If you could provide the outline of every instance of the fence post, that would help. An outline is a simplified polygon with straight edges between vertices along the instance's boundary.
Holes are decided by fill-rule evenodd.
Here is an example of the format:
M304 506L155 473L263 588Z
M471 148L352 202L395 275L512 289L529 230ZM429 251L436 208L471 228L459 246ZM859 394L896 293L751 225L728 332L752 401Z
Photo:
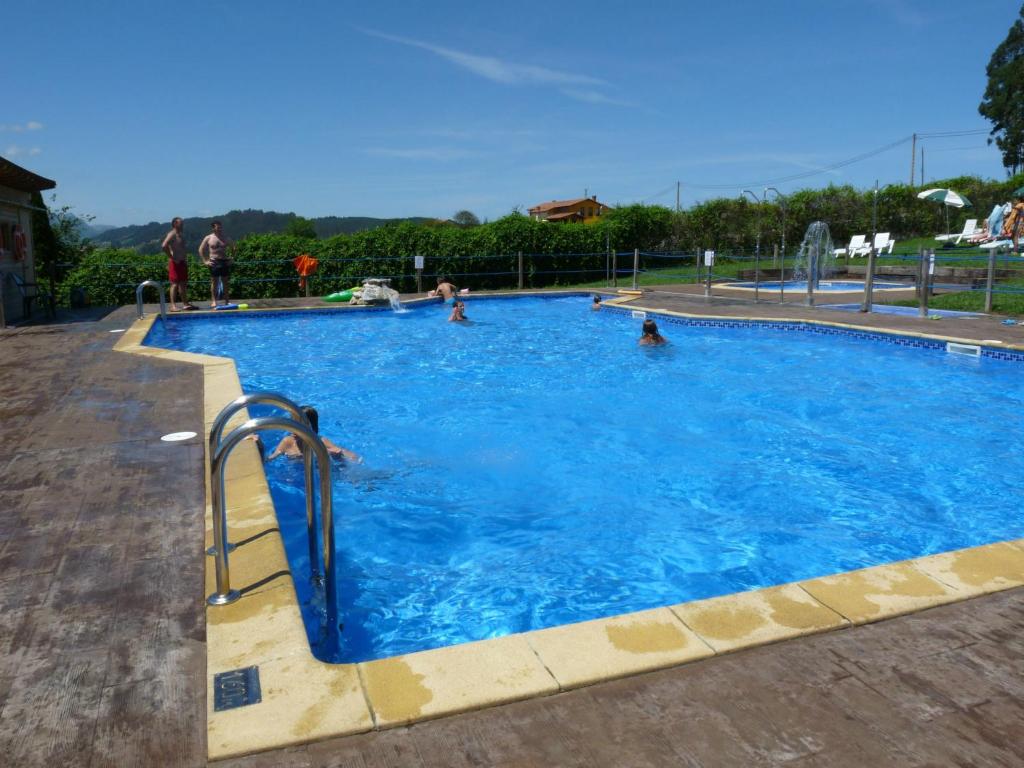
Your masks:
M776 242L773 246L773 256L772 263L774 269L778 266L779 246Z
M994 276L996 257L996 249L992 248L989 253L988 264L985 303L984 311L991 314L993 302L993 292Z
M754 280L754 299L755 303L759 303L759 283L760 279L759 266L759 242L755 252L755 265L754 269L755 273Z
M868 254L868 261L866 269L864 288L864 295L860 311L864 313L871 313L873 308L873 283L875 270L876 254L876 250L873 243Z
M915 299L918 299L918 304L921 305L921 290L922 266L925 262L925 246L918 246L918 271L914 272L913 279L913 295Z
M617 288L617 251L612 251L612 286Z
M639 256L639 248L634 249L634 259L633 272L632 289L637 291L638 287L638 278Z
M517 255L518 255L518 287L521 291L524 287L524 264L522 251L519 251Z
M928 293L929 273L927 264L929 252L921 247L920 271L921 275L920 286L919 317L926 318L928 314Z
M416 270L416 293L422 293L422 289L423 257L418 254L414 256L414 263Z

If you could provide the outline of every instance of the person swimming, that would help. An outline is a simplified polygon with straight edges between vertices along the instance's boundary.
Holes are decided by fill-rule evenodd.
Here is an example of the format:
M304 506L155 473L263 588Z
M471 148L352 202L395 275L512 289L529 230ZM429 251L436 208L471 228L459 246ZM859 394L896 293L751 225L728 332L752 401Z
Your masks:
M653 320L648 319L643 321L642 331L642 335L638 342L639 345L659 346L667 343L667 339L661 335L656 324Z
M362 463L362 458L357 454L349 450L336 445L326 437L319 436L318 427L318 412L311 406L306 405L299 407L307 420L312 431L316 433L332 458L353 463ZM291 458L302 458L304 445L294 434L288 433L278 444L274 451L267 457L266 461L271 461L281 455Z
M600 310L601 306L601 296L598 295L594 295L590 309L594 311Z
M460 322L467 321L467 317L465 315L465 306L463 301L456 299L453 305L453 308L451 314L448 319L449 322Z

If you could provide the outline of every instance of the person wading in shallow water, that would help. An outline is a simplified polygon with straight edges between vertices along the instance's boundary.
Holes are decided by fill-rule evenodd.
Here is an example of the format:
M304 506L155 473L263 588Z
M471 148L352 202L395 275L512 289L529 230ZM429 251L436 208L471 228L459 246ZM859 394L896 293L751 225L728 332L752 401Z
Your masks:
M661 335L655 321L648 319L643 322L642 331L642 335L638 342L639 345L650 346L657 346L667 344L667 339Z

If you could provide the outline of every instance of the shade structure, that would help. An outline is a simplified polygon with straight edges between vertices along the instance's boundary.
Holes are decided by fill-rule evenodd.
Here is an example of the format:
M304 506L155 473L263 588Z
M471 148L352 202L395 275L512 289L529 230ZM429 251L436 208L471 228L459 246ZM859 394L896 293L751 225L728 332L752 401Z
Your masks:
M1016 189L1012 194L1016 197L1020 197L1024 196L1024 186L1022 186Z
M952 190L948 189L937 188L923 191L916 196L921 199L944 204L945 206L960 208L969 207L973 204L964 196Z
M966 197L958 193L953 190L941 188L935 188L922 191L916 196L920 199L926 200L943 204L945 215L945 231L949 232L948 215L949 206L959 208L968 207L972 205Z

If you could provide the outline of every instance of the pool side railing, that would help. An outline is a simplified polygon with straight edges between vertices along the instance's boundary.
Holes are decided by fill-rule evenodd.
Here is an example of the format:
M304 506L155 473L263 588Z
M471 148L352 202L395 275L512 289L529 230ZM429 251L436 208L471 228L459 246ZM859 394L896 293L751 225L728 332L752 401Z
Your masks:
M326 628L337 626L337 560L334 553L335 534L331 480L331 461L325 444L306 423L283 417L263 417L248 420L228 434L219 444L210 460L210 489L211 493L216 589L207 599L208 606L220 606L233 603L242 596L242 591L232 587L230 573L227 510L224 489L224 471L228 460L235 447L249 436L268 430L283 430L292 434L304 447L304 456L313 455L318 470L322 547L319 551L322 567L323 579L315 578L314 571L317 558L315 526L308 530L311 550L311 572L314 589L322 591L326 615ZM311 497L314 488L307 484L307 499ZM322 634L329 639L333 633L329 631Z

